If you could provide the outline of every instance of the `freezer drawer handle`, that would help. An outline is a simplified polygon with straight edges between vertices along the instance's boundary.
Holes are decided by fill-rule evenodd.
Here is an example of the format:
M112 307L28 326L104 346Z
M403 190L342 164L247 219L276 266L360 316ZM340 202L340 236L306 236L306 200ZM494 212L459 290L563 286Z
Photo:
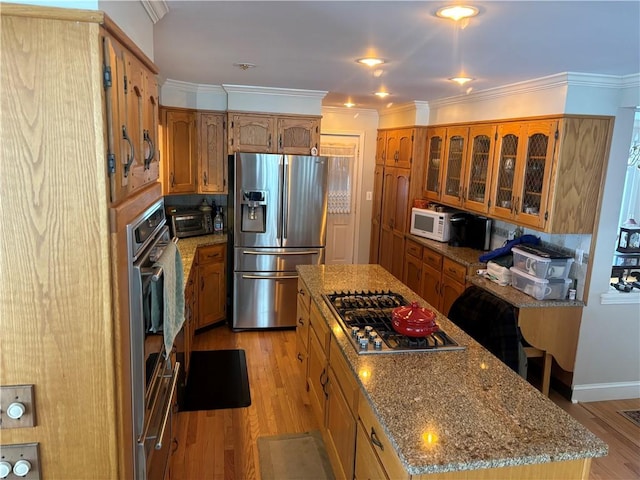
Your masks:
M268 255L275 256L298 255L309 255L318 254L318 251L307 251L285 252L270 252L250 251L244 251L241 253L248 255Z
M248 275L243 274L242 277L244 279L256 279L277 280L294 279L298 279L298 275L294 275L272 276L249 275Z

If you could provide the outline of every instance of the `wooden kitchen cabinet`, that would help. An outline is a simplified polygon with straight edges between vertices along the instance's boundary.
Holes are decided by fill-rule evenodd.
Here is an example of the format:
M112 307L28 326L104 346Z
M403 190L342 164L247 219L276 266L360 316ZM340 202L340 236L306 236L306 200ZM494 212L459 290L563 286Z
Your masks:
M167 194L192 193L196 192L197 152L196 114L194 110L179 109L163 109L164 141L165 145L163 157L165 174L164 183L164 190Z
M226 118L224 112L198 111L188 109L163 107L162 114L164 129L164 189L166 194L200 193L205 194L226 194L228 189L228 168L225 147Z
M410 183L410 170L401 168L385 167L383 183L383 200L381 208L381 221L379 255L379 263L397 278L402 279L404 243L404 236L407 230L409 189Z
M310 318L310 294L305 284L300 280L298 280L297 307L296 342L296 362L299 368L301 379L303 378L304 388L307 393L309 389L307 379L308 369Z
M198 259L198 312L196 328L201 328L225 319L226 315L226 244L216 244L198 247L197 253Z
M589 234L593 232L600 193L600 187L605 170L612 129L612 117L605 117L564 115L531 119L518 119L475 124L429 127L427 138L428 149L423 163L425 172L422 196L427 199L549 233Z
M319 150L320 138L320 117L310 116L278 115L255 113L228 112L228 149L229 153L242 152L267 153L277 153L303 155L310 155L313 148Z
M190 365L190 356L192 349L194 335L198 320L198 291L197 287L198 279L198 271L197 266L192 266L185 288L185 321L184 325L185 347L185 355L183 368L185 373L185 379L188 374Z
M328 344L330 340L330 332L315 303L311 303L310 312L310 322L307 377L308 397L310 405L319 424L325 426L326 405L326 401L328 394L327 386L328 378Z
M411 178L422 178L423 161L413 162L414 158L423 159L426 139L426 127L378 130L375 174L373 198L374 198L369 262L380 264L395 275L398 279L402 279L404 262L404 236L410 228L409 219L413 199L422 197L422 188L418 182L411 182Z
M376 165L374 172L374 186L372 212L372 221L369 258L369 263L379 263L379 250L381 230L381 219L383 194L384 168L382 165Z
M227 194L228 163L225 153L225 134L226 120L225 113L197 112L198 155L198 193L213 194Z
M468 143L468 153L464 164L463 175L462 207L466 210L481 214L487 214L489 207L491 178L493 167L494 152L497 135L497 125L474 125L469 128Z

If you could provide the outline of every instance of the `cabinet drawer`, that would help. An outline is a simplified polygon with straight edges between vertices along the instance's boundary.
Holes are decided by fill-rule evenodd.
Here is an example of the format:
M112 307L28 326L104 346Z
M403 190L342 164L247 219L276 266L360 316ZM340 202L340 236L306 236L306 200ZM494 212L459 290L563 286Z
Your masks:
M423 262L437 270L440 271L442 266L443 256L436 252L427 248L423 248L423 254L422 258Z
M343 393L349 407L354 417L357 417L359 390L354 374L348 366L345 358L336 342L331 342L330 347L329 363L334 372L337 381Z
M364 430L362 424L358 421L357 430L356 448L355 469L355 480L388 480L389 478L380 463L371 445L367 434Z
M310 309L310 326L317 336L317 337L326 356L329 350L330 336L330 331L328 326L315 303L316 302L312 302Z
M411 240L407 239L406 241L405 248L405 253L414 257L418 259L421 259L423 254L423 250L422 246L415 242Z
M443 274L452 278L464 285L466 280L466 267L448 258L444 258L442 272Z
M308 289L302 280L298 278L298 303L304 307L309 312L311 296Z
M391 443L368 403L366 397L360 395L358 410L358 414L366 435L367 441L370 446L376 453L388 477L394 479L408 479L409 477L393 448Z
M198 247L198 264L215 263L221 263L225 261L226 245L222 244L212 245Z

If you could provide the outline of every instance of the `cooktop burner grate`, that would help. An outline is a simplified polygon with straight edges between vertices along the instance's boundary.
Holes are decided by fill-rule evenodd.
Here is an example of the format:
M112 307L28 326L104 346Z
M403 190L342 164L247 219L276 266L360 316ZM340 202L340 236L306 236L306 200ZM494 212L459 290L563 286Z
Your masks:
M344 291L322 295L325 299L358 353L378 353L455 350L465 349L441 329L428 336L422 337L411 337L400 334L395 331L392 324L393 309L410 304L402 295L389 291Z

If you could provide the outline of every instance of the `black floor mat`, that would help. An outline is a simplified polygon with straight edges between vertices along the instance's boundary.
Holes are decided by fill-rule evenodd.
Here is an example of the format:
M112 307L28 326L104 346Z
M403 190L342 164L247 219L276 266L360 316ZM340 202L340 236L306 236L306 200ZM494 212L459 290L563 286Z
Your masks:
M245 350L215 350L213 351L192 351L190 361L190 369L184 395L184 399L179 411L209 410L248 407L251 403L245 354Z

